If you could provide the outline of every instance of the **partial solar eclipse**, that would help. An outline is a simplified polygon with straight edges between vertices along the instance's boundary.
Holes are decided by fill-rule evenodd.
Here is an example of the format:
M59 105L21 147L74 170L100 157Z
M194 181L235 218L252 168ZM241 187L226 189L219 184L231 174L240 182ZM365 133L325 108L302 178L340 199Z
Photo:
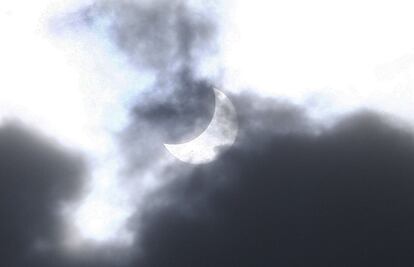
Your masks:
M166 148L173 156L181 161L192 164L204 164L213 161L223 149L230 147L236 140L238 130L237 115L235 108L229 98L223 93L217 89L214 89L215 97L215 109L213 117L209 125L206 130L193 140L179 144L163 144Z

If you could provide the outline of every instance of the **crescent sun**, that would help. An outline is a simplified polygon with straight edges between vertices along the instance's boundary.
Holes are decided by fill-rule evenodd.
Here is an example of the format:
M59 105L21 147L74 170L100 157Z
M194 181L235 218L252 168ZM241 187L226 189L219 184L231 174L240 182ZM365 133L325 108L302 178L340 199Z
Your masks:
M214 89L215 97L215 109L212 120L204 132L199 135L199 136L188 142L179 144L164 144L167 150L176 158L184 162L194 164L199 164L208 163L214 160L222 150L228 148L233 145L236 139L238 131L238 127L236 110L228 97L223 93L217 89Z

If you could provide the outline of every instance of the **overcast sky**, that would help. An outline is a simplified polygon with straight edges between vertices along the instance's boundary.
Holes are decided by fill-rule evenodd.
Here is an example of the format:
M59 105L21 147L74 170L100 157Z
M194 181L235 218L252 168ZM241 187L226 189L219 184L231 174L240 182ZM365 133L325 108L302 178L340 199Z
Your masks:
M414 260L410 250L414 221L414 138L414 38L410 30L414 22L409 1L240 1L94 0L24 1L6 0L0 8L0 59L0 211L1 263L8 266L355 266L411 266ZM164 144L183 143L202 134L217 113L217 100L213 88L219 88L233 104L238 123L236 129L226 129L238 133L233 145L219 150L212 161L200 165L180 161L167 151ZM207 143L192 150L207 150Z

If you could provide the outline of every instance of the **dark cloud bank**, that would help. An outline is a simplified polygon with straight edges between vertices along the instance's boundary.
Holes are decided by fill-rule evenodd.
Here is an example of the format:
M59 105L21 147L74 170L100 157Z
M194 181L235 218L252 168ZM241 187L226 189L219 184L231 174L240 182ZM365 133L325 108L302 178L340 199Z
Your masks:
M243 134L238 143L212 164L196 167L191 174L173 183L153 196L152 203L158 203L148 209L142 241L144 252L143 266L409 266L414 260L411 249L414 238L414 195L414 149L413 136L384 122L378 115L367 113L356 114L340 122L333 128L317 136L305 133L301 127L310 123L293 110L279 110L275 109L249 112L253 120L245 121L246 117L241 117ZM290 130L278 134L280 127Z
M340 120L332 127L324 129L308 118L305 109L272 99L262 99L253 95L238 95L231 98L237 108L240 130L236 144L209 165L190 166L177 162L164 172L177 178L147 198L143 217L130 219L130 228L137 232L136 244L130 250L131 257L106 257L112 250L99 251L81 259L75 259L60 252L57 243L60 238L62 224L56 210L60 203L75 198L81 191L85 167L81 158L47 141L23 127L10 124L0 126L0 240L1 266L137 266L141 267L296 266L412 266L414 262L412 250L414 238L414 136L398 122L372 112L358 112ZM140 6L128 1L126 6L106 1L109 6L97 6L83 14L89 23L106 12L116 18L112 27L114 40L138 68L146 68L160 76L145 96L131 113L131 125L122 136L125 150L131 150L131 138L140 138L141 154L126 157L132 165L145 165L159 154L163 153L161 140L176 140L187 131L194 135L205 123L200 114L208 118L214 105L210 82L203 81L195 72L197 60L203 56L198 39L210 38L210 33L203 17L198 24L186 19L195 15L186 9L167 2L160 6ZM160 139L152 138L160 132Z
M241 133L235 146L225 152L213 163L194 167L188 175L181 176L149 197L136 244L131 253L133 259L120 257L102 262L105 251L79 259L66 256L53 246L59 235L59 222L55 212L57 204L72 197L79 191L81 173L84 167L78 159L19 127L7 125L0 129L1 158L0 162L1 214L2 221L0 225L2 265L7 266L250 266L410 266L414 260L411 249L414 238L414 140L412 134L375 114L366 112L350 116L319 135L314 134L313 124L300 109L271 101L248 97L249 101L258 107L247 106L240 98L233 98L238 105ZM139 223L131 219L130 227L134 229ZM177 163L179 168L187 168L184 163Z
M62 241L68 237L66 233L69 222L67 217L63 216L62 211L63 206L80 198L84 191L89 171L84 157L76 152L68 150L46 138L30 127L24 125L17 121L11 120L0 125L0 266L12 267L73 267L77 266L94 267L114 266L114 262L120 262L118 257L125 256L117 250L108 246L97 249L85 246L74 253L68 253Z
M77 196L80 192L82 177L85 170L85 166L81 158L64 150L58 146L51 143L17 122L10 122L0 127L0 244L0 266L38 266L36 262L41 260L39 256L49 253L61 237L61 218L58 212L61 205Z

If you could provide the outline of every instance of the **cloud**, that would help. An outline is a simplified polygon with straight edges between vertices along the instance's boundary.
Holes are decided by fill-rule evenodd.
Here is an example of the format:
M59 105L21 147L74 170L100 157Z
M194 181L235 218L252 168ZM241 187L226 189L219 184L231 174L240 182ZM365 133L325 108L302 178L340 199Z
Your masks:
M85 177L89 171L83 156L68 150L48 140L38 133L16 121L10 121L1 125L0 132L0 237L1 264L9 267L32 266L104 266L115 261L122 262L116 257L123 254L113 255L117 248L83 248L87 253L76 252L73 254L66 252L65 243L69 222L67 217L62 213L65 206L69 203L77 199L84 193Z
M329 126L310 119L306 109L270 98L262 99L253 94L232 96L239 118L239 135L235 145L210 164L191 166L177 161L160 164L167 153L162 143L182 141L202 131L211 117L214 105L212 90L215 81L204 79L199 73L201 61L214 50L215 23L189 4L176 1L106 1L97 3L82 11L86 24L97 23L105 24L113 41L137 69L155 77L152 85L138 97L130 117L130 125L119 136L120 149L129 168L134 169L134 176L144 180L148 172L152 178L161 182L155 191L141 199L136 207L136 216L130 220L129 227L137 234L134 246L130 251L135 261L131 266L287 266L405 266L412 262L409 242L413 239L413 226L414 154L413 134L401 124L383 115L367 111L351 114ZM142 194L142 187L131 187L131 193Z
M127 60L143 74L154 78L153 82L144 93L138 96L133 112L136 120L144 121L161 134L165 142L175 142L184 140L202 131L212 114L214 105L214 96L211 82L201 75L204 63L217 52L217 27L213 9L207 9L205 4L198 1L172 1L159 0L155 1L103 1L97 2L77 12L78 19L86 25L102 25L117 48L126 56Z
M349 115L330 128L319 128L306 117L306 112L297 107L266 99L262 100L252 96L244 96L235 101L240 110L241 136L236 144L213 163L196 167L187 175L182 175L147 199L148 207L144 214L139 247L144 250L143 257L137 259L137 265L144 266L357 266L407 266L413 259L409 246L413 236L414 144L414 135L396 121L381 115L364 111ZM242 106L248 98L253 105Z
M400 124L384 116L368 112L362 112L348 116L328 129L317 126L300 107L270 99L260 99L252 95L232 96L239 113L240 134L235 146L223 154L214 163L190 167L178 162L167 170L177 177L145 199L145 208L136 219L130 221L130 227L137 232L136 245L128 252L109 247L87 250L84 254L72 256L61 252L57 244L62 232L58 209L61 204L78 196L81 191L85 165L80 157L53 144L22 126L12 122L0 128L1 212L3 220L0 225L2 256L2 261L9 266L110 266L117 264L121 266L305 266L331 266L404 265L412 261L408 243L413 239L412 197L414 168L414 136ZM128 263L129 255L135 258L134 262Z
M26 127L16 122L10 122L0 126L0 214L2 219L0 223L0 233L1 237L0 246L2 253L2 264L9 266L21 266L30 264L35 257L44 252L48 251L60 242L62 235L63 219L60 215L60 210L65 202L72 200L81 193L82 183L86 167L81 157L64 149L33 132Z

